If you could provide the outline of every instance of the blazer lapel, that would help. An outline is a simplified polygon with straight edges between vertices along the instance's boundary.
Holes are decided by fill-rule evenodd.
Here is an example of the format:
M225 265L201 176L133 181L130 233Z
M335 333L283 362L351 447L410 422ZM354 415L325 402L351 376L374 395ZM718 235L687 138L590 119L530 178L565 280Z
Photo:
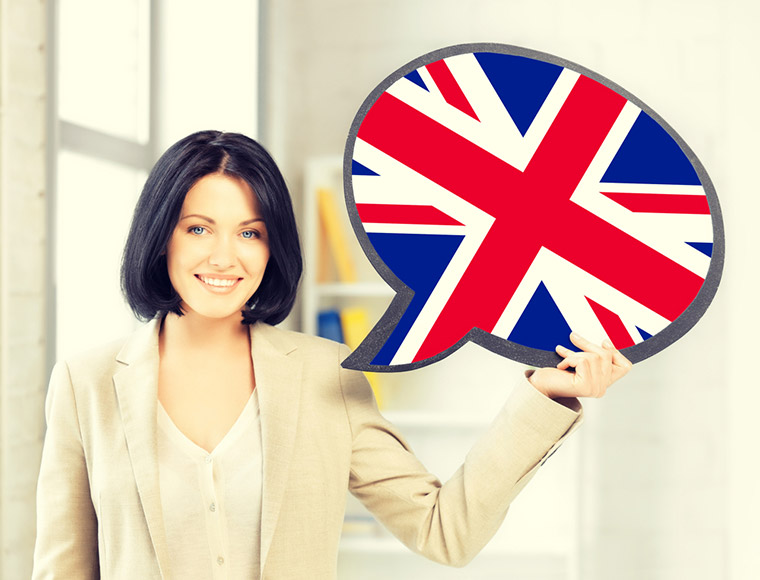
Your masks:
M265 324L257 323L251 327L251 344L253 365L260 406L263 460L263 473L260 572L262 576L269 549L271 545L282 503L292 457L299 411L302 377L302 363L295 353L296 347L287 339L287 334Z
M169 560L162 514L157 447L157 386L159 357L158 350L158 340L159 320L153 320L133 334L117 356L117 360L125 365L113 377L135 480L162 577L169 578Z

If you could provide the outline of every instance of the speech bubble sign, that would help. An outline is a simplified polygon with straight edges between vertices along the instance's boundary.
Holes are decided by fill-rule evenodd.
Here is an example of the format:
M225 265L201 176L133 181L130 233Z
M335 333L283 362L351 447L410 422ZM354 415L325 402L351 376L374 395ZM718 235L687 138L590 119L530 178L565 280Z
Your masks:
M719 285L724 258L724 231L719 203L707 171L681 137L647 105L608 79L565 59L515 46L488 43L451 46L419 57L385 78L365 100L351 125L344 156L344 195L353 228L370 262L397 294L388 309L361 345L343 363L343 367L372 371L403 371L435 363L470 341L513 360L536 366L554 366L559 359L553 349L558 343L574 349L567 336L572 330L597 343L608 337L634 364L655 354L683 336L706 311Z

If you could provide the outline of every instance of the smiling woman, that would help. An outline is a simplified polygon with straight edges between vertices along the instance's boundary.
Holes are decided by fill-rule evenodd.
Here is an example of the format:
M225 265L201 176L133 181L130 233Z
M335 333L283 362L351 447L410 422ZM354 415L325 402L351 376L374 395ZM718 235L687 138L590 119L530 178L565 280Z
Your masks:
M124 253L121 276L123 291L137 318L150 321L160 312L171 312L179 316L183 314L180 295L167 267L171 244L194 237L213 240L214 252L232 252L234 247L221 244L234 238L245 244L234 248L267 248L268 254L263 263L266 268L254 287L242 284L252 290L245 300L251 308L242 308L244 322L250 323L261 320L273 325L281 322L292 309L302 268L301 252L289 191L274 161L258 143L240 134L205 131L190 135L170 147L158 161L149 176L137 205ZM196 270L192 272L220 280L241 273L221 271L235 264L209 265L210 271ZM217 229L216 218L228 222L219 224L222 230ZM221 255L218 259L230 261L233 257ZM235 202L234 209L225 207L231 201ZM205 240L198 248L207 248ZM249 242L248 235L257 240Z
M581 409L576 396L599 396L631 366L611 345L597 346L576 336L573 341L583 352L569 354L556 369L539 369L514 390L490 427L467 455L463 466L445 485L425 470L395 427L380 415L364 374L340 367L349 350L341 344L273 327L291 310L302 267L300 248L290 196L276 164L259 144L240 134L205 131L183 138L161 157L151 172L137 205L122 262L122 287L133 312L147 323L131 336L60 363L53 370L46 409L48 425L38 485L38 531L33 578L179 578L183 579L334 578L347 489L409 548L443 564L464 565L476 555L498 529L513 498L580 421Z

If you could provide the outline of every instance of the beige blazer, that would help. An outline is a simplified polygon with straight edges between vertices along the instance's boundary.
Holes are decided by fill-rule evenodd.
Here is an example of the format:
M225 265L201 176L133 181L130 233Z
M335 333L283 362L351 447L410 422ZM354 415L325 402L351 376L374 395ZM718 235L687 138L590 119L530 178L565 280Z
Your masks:
M444 485L425 470L394 427L379 414L363 373L341 369L340 363L349 353L344 345L260 324L251 326L251 348L260 405L264 472L261 535L261 579L334 579L347 489L357 496L389 530L414 551L446 564L463 565L475 556L497 530L513 498L564 437L577 426L581 415L542 396L526 382L515 389L487 432L471 450L459 471ZM159 491L156 430L158 350L158 324L153 320L127 339L55 365L46 404L47 430L38 485L34 580L100 578L114 580L171 579Z

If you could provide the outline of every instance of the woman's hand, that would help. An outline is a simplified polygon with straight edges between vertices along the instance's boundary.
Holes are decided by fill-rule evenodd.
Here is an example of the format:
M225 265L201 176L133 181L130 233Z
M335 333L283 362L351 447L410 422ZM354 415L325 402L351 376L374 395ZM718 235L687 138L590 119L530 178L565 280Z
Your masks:
M570 341L582 351L575 352L561 345L556 346L556 352L564 359L554 368L540 368L527 375L529 381L535 388L548 397L554 399L570 397L602 397L611 384L626 374L632 368L632 363L615 348L609 340L605 340L600 347L574 333L570 333ZM572 367L575 372L567 370Z

